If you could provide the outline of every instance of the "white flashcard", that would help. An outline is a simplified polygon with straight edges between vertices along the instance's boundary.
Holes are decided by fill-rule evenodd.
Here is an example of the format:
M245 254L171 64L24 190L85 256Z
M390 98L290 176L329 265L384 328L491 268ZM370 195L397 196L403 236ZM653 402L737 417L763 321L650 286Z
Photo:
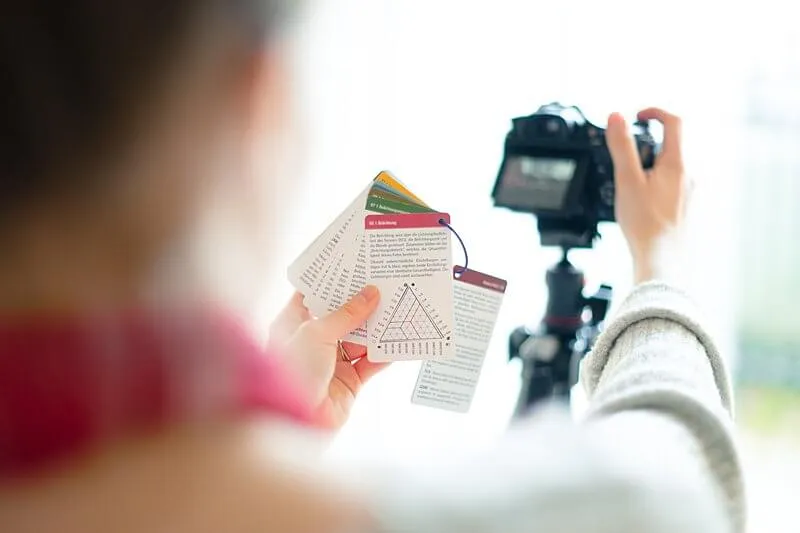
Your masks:
M506 281L472 270L463 271L462 267L454 267L453 290L455 309L455 356L452 360L438 361L427 361L423 363L412 395L412 403L456 412L465 413L469 411L506 289Z
M382 294L379 307L367 323L367 353L370 361L381 362L448 359L455 356L453 337L453 286L451 282L452 251L450 229L441 222L450 223L449 215L442 213L416 213L410 214L368 215L364 221L367 265L367 283L376 285Z
M381 172L370 184L337 218L288 268L288 277L293 286L304 295L304 304L314 316L322 317L338 309L367 284L367 263L363 221L367 215L385 213L432 212L427 206L398 180L386 172ZM363 326L345 336L341 340L367 345L367 328Z
M367 187L348 207L290 266L288 270L288 277L293 286L306 297L317 296L322 292L330 270L335 262L337 255L341 252L340 245L353 224L359 229L363 222L364 207L371 187Z

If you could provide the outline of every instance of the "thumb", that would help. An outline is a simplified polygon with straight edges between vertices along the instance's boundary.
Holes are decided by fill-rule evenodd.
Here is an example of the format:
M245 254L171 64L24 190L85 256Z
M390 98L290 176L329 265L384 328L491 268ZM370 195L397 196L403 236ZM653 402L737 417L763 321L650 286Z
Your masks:
M335 341L362 325L377 308L380 297L378 288L369 284L338 310L318 320L316 325L325 341Z
M638 179L642 174L640 159L633 139L629 132L627 125L623 117L619 113L614 113L608 118L607 141L609 150L613 163L615 172L614 172L617 183L623 183Z

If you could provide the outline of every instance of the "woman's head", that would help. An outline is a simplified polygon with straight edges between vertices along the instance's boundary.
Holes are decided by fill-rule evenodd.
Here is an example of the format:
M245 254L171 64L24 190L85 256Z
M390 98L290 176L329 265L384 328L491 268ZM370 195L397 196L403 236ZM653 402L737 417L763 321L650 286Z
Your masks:
M103 292L129 293L170 247L186 233L199 206L223 180L241 180L255 131L276 127L277 113L283 106L277 62L267 46L286 2L279 0L71 0L67 1L29 0L10 3L0 20L0 243L4 248L0 274L0 304L16 301L8 287L17 287L16 300L56 299L73 300L67 286L78 288L91 275L100 299Z

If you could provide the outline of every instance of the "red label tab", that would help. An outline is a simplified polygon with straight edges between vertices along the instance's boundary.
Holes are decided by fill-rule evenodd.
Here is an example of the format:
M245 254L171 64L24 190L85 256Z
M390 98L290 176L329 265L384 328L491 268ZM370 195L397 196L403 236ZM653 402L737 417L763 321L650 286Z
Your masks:
M450 224L450 216L446 213L415 213L413 214L397 214L375 215L368 215L365 219L365 229L370 230L393 229L404 229L427 228L439 227L444 228L442 221L447 224Z
M502 293L505 293L507 285L506 281L483 273L472 270L465 270L460 266L455 266L453 270L454 272L454 280Z

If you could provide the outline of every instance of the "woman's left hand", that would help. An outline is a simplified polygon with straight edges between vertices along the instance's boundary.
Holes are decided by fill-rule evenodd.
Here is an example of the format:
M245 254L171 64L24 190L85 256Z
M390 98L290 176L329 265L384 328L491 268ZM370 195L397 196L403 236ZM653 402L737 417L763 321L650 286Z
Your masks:
M270 327L270 343L283 353L294 369L298 370L317 406L318 424L329 429L339 429L348 419L355 399L364 384L387 365L370 362L366 356L366 346L349 343L338 343L340 339L363 324L377 307L380 297L377 288L368 286L340 309L320 319L314 319L303 303L303 295L297 292Z

